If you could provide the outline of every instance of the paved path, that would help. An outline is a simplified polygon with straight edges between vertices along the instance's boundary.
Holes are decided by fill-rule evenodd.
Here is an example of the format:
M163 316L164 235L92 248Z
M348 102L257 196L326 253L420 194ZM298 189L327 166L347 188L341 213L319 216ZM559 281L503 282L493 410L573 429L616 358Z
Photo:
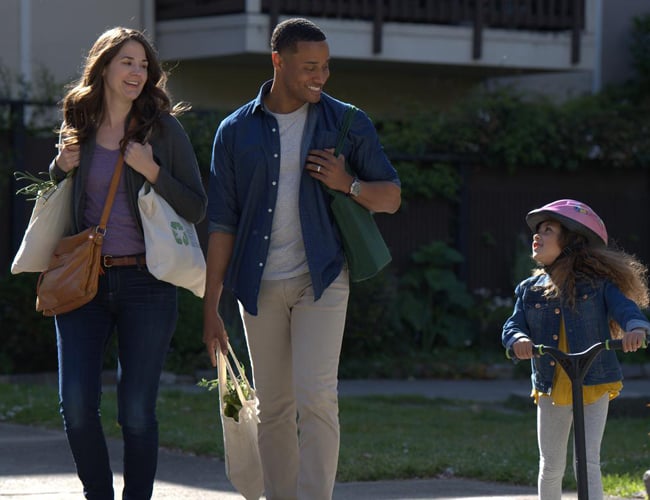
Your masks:
M0 423L0 500L76 500L82 498L81 490L63 431ZM536 496L534 488L453 478L344 483L336 483L334 500L455 500L462 499L481 500L485 499L534 500ZM225 476L223 462L218 459L194 456L167 450L161 450L154 500L229 500L242 498L233 489ZM529 382L512 380L494 381L341 381L340 392L342 396L373 394L421 394L429 397L458 398L481 401L502 401L512 394L526 397ZM122 487L121 464L121 442L110 439L109 445L115 477L115 488L118 493ZM650 382L646 380L629 380L624 392L631 396L643 396L650 393ZM575 495L567 494L563 498L576 499Z

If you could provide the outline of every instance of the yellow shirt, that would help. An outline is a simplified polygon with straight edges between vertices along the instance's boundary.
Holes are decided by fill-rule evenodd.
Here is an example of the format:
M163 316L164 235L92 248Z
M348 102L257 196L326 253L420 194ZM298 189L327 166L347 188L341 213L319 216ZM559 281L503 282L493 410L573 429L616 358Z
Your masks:
M572 405L572 386L570 378L559 364L556 364L551 394L540 393L537 389L533 389L532 396L537 404L540 396L553 398L553 404L560 405ZM583 385L583 403L586 405L594 402L601 398L604 394L609 393L609 399L611 400L618 396L622 388L622 381L593 385ZM564 322L562 319L560 326L558 348L564 352L568 352L568 345Z

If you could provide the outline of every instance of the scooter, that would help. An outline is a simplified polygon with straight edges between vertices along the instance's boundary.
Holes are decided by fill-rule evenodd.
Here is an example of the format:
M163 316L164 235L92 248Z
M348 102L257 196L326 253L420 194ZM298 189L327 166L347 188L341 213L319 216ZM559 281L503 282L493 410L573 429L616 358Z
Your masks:
M617 340L607 340L593 345L586 350L578 353L566 353L554 347L542 345L533 345L533 356L540 356L549 353L564 370L571 381L572 389L572 400L574 431L576 477L578 500L589 500L586 454L583 395L583 380L591 365L598 354L605 350L622 350L622 340ZM506 354L509 359L517 359L511 348ZM646 347L649 341L647 336L642 348Z

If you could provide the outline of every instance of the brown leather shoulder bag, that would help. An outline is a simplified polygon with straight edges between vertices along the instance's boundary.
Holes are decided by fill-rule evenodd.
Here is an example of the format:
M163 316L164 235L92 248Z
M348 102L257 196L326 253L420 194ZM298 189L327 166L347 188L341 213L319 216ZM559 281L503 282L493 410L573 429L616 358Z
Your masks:
M101 271L101 251L108 220L117 189L123 166L123 155L120 153L111 182L99 225L90 227L77 234L62 238L55 249L46 270L40 274L37 285L36 311L42 311L44 316L52 316L65 313L78 308L87 303L94 298L97 292L99 275Z

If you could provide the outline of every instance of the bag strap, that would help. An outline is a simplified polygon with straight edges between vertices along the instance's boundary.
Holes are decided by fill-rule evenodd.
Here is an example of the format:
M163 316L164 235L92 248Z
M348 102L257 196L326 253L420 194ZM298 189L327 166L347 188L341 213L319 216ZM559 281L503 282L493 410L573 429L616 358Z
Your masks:
M120 152L110 184L108 193L97 230L98 232L105 233L108 220L119 184L121 173L123 169L124 159L122 150L120 148ZM130 130L136 123L135 118L131 118L129 125Z
M123 154L120 152L111 181L111 182L99 224L96 231L105 233L108 220L117 190L124 162Z
M334 156L338 157L341 152L355 114L359 109L353 105L349 104L344 115L342 124L338 134L334 152ZM321 185L324 190L332 196L338 196L344 193L332 189L327 186L321 181ZM348 169L346 161L346 169Z
M334 153L334 157L338 157L343 147L344 142L347 135L353 119L355 114L359 109L352 105L348 105L348 107L345 113L341 127L338 134L337 141Z
M251 387L249 382L243 369L241 364L236 356L234 351L231 346L229 342L228 344L228 348L230 355L235 363L236 366L238 370L239 375L248 387L250 389Z
M221 350L217 349L218 367L218 375L217 373L219 387L222 392L222 396L227 393L226 381L229 374L241 402L243 403L245 399L243 392L237 380L237 376L227 356L222 353ZM248 380L229 342L228 345L228 350L237 368L241 380L245 384L249 391L252 389Z

